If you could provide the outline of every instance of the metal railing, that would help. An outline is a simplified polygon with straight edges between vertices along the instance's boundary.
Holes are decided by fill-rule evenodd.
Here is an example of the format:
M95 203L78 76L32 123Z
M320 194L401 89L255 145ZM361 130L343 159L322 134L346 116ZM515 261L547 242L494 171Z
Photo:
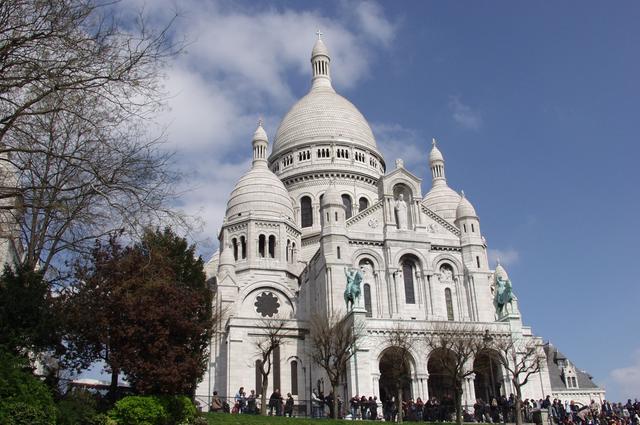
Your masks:
M330 418L333 406L328 401L320 402L297 398L287 405L286 397L277 402L270 402L269 398L265 399L267 415L278 416ZM376 420L395 421L397 417L397 410L392 403L371 402L354 404L340 400L338 407L338 417L343 419L362 420ZM212 396L196 395L196 402L202 412L215 412L219 413L259 415L261 404L260 397L237 400L233 397L218 397L220 403L212 403ZM403 407L403 417L405 421L428 422L450 422L455 421L455 407L449 404L445 405L423 406L405 403ZM464 422L501 423L515 423L515 409L511 406L500 406L496 407L486 406L483 410L474 409L474 405L462 405ZM523 420L527 423L534 423L536 409L523 409Z

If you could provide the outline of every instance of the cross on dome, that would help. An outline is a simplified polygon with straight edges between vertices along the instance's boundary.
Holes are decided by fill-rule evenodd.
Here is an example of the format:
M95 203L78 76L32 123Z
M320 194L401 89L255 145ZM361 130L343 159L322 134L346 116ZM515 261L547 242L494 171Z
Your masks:
M325 34L321 32L320 29L318 29L315 34L318 36L318 40L321 40L321 36Z

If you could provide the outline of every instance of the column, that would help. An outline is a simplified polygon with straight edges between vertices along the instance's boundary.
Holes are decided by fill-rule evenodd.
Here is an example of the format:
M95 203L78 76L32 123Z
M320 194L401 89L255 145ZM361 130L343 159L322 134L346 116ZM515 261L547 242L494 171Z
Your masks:
M380 373L373 373L372 376L372 391L373 395L377 397L379 401L380 399L379 384L380 377Z
M416 374L417 386L417 394L414 394L414 399L418 399L416 398L419 397L425 402L429 399L428 388L428 383L429 373L420 373Z
M476 398L475 391L475 372L465 378L464 392L463 399L463 407L469 412L473 412L473 406L475 402Z
M312 203L313 219L313 223L312 228L315 228L320 229L321 225L320 207L320 203Z

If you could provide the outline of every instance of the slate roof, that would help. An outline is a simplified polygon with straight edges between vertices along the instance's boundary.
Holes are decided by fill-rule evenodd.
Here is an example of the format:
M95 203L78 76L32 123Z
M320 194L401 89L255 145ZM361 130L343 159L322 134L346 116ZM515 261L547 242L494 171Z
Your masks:
M547 363L551 384L552 390L565 390L569 389L565 384L562 378L562 371L558 364L558 360L568 360L566 356L550 343L545 343L544 348L547 358ZM577 368L574 363L578 382L578 389L599 389L599 386L593 382L592 377L587 373Z

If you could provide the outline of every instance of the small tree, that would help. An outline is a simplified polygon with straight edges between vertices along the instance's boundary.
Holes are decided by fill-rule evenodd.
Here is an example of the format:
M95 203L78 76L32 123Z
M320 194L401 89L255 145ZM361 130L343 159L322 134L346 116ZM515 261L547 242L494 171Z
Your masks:
M469 362L473 359L476 354L482 350L485 345L482 335L478 333L470 326L463 324L440 322L427 334L425 342L431 352L440 351L441 353L436 357L440 367L450 376L454 392L454 398L456 418L456 424L462 424L463 420L462 405L463 385L464 379L474 373L473 368L468 367Z
M364 326L351 323L347 316L341 317L334 314L327 317L317 315L311 316L310 335L312 351L311 358L314 362L324 369L330 381L333 395L333 403L332 410L334 419L338 417L338 410L337 389L339 384L344 377L348 363L355 353L355 345L363 335Z
M492 337L486 338L494 349L500 353L499 361L511 377L511 381L516 391L515 410L515 419L517 425L522 425L523 421L521 409L522 401L522 389L527 383L530 377L538 373L545 359L544 353L537 339L531 338L516 337L516 338L502 336L500 337Z
M399 423L403 423L403 414L402 403L404 395L403 392L404 387L411 382L410 367L411 357L411 348L413 344L413 340L411 337L412 330L401 326L397 326L386 335L385 344L390 346L385 352L386 365L385 372L394 392Z
M107 245L98 244L88 264L78 268L76 285L72 294L68 296L68 360L80 369L97 360L105 360L112 374L112 390L116 390L118 373L123 372L136 390L141 393L164 394L193 394L197 383L206 368L207 351L213 322L220 317L212 312L211 293L205 282L202 259L194 257L194 247L168 229L146 232L142 242L131 247L121 248L113 238Z
M42 273L32 271L18 266L16 270L6 266L0 278L0 346L11 353L26 358L31 354L58 348L60 340L57 325L57 317L54 299L49 292L49 285L43 277Z
M261 404L260 411L261 415L266 415L267 403L267 392L269 380L269 376L271 372L273 361L272 357L274 350L286 344L285 338L289 336L289 331L286 327L286 322L284 319L277 318L273 319L263 319L260 327L264 330L264 335L256 340L254 344L258 355L260 359L259 370L261 377Z

